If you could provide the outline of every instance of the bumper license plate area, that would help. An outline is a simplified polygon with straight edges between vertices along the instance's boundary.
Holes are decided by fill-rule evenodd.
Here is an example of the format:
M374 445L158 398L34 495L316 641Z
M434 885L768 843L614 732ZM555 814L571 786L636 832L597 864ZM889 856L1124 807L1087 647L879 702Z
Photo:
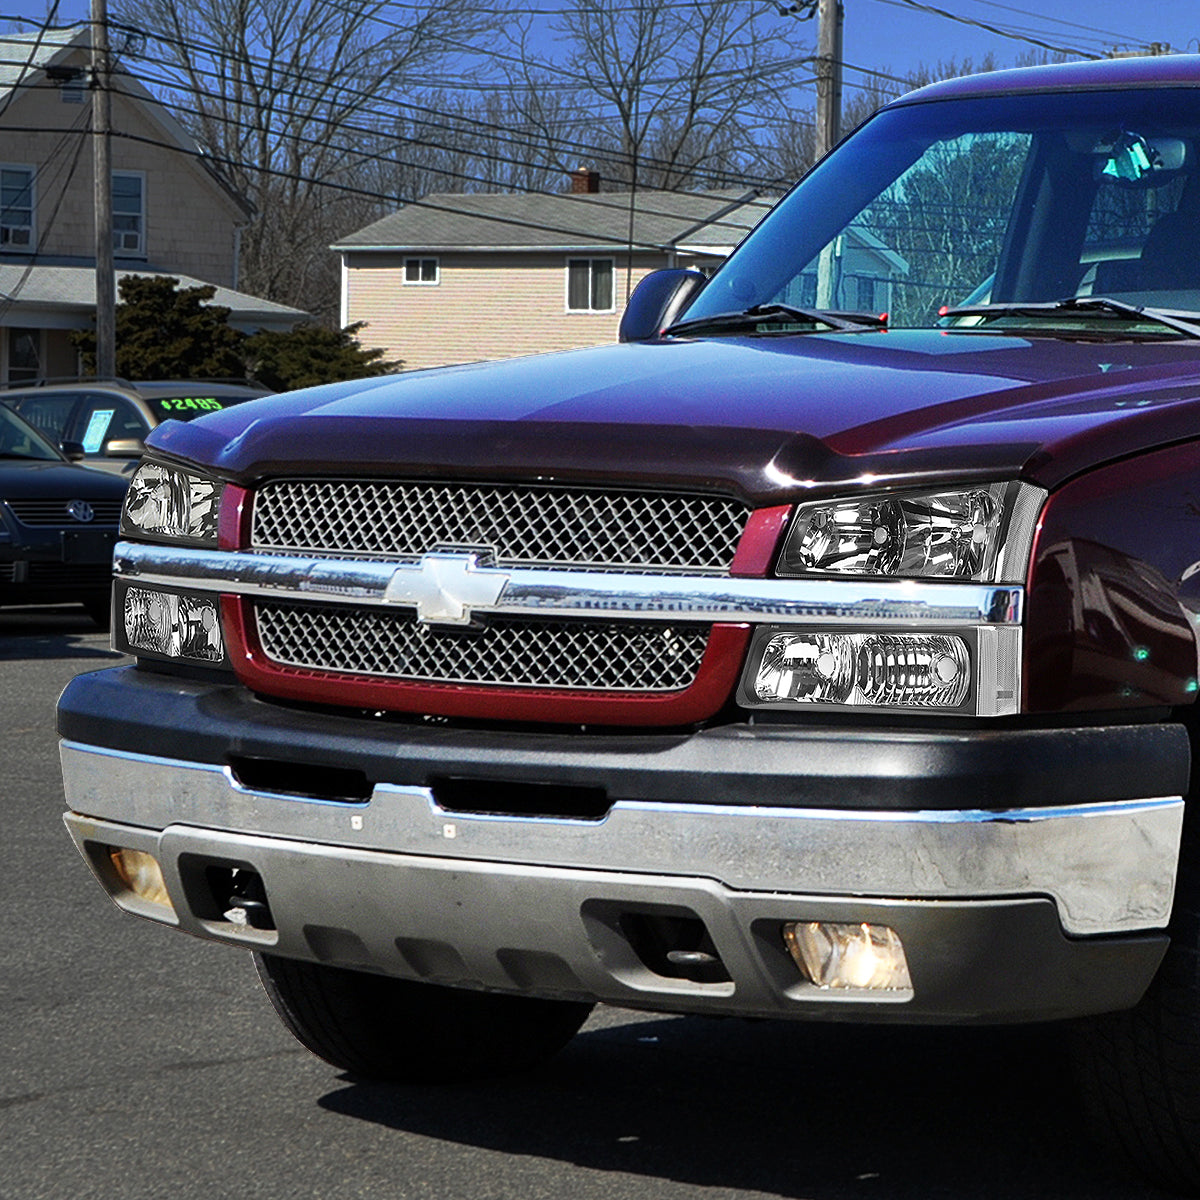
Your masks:
M116 536L114 531L85 529L62 531L62 562L84 565L101 565L111 562Z

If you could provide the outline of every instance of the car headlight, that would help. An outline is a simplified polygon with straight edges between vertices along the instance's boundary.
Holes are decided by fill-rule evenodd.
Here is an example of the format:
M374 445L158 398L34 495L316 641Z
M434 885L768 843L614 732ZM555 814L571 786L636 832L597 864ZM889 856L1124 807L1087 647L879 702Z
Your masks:
M885 576L899 578L933 578L1016 583L1024 580L1032 535L1046 492L1027 483L1002 483L913 492L882 493L798 505L776 569L779 576L824 575Z
M131 479L121 519L121 534L131 536L147 536L199 545L216 545L218 536L218 520L223 483L194 472L149 460L139 466Z

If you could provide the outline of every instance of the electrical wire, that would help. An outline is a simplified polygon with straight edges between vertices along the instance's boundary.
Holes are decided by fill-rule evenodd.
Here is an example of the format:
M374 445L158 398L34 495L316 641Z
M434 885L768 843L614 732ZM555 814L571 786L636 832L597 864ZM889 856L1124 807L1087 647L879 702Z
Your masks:
M89 123L90 110L84 110L64 133L34 173L33 182L41 182L43 174L66 146L71 135L77 135L77 142L54 206L47 218L39 224L38 242L32 252L28 263L11 291L0 295L0 318L7 314L18 300L21 292L28 281L55 225L69 191L86 142L86 127ZM56 179L49 179L49 185L54 186Z
M1042 39L1002 28L988 22L964 16L919 0L875 0L876 3L888 4L894 7L914 9L944 18L965 25L981 29L1005 38L1022 42L1055 53L1085 59L1098 59L1105 56L1075 47L1066 47L1048 42Z
M46 34L52 26L60 5L60 0L54 0L47 15L46 22L38 28L37 34L30 48L29 54L20 71L17 79L0 99L0 118L6 112L19 90L23 86L25 78L33 72L33 65Z

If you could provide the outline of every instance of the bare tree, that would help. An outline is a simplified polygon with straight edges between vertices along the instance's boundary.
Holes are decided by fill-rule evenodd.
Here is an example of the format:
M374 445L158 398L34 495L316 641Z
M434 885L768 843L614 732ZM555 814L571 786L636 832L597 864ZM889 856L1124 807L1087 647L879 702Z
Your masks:
M378 202L354 190L365 164L395 128L397 108L391 103L416 76L453 65L492 17L456 0L431 0L422 8L397 10L382 0L115 0L115 20L146 35L139 53L138 77L154 85L236 189L249 200L257 212L243 239L241 283L248 292L307 309L328 322L338 311L337 263L326 247L336 237L379 214Z
M551 28L565 51L554 61L532 50L527 29L520 30L509 75L513 107L537 136L547 161L561 172L579 167L581 155L591 154L604 176L621 183L655 187L711 186L742 174L753 140L751 131L774 92L772 85L806 58L780 38L776 8L749 0L681 7L637 0L570 0Z
M504 86L485 86L470 95L432 91L406 107L404 117L378 145L379 153L363 177L372 179L372 187L396 198L397 202L435 192L513 192L560 191L563 181L561 168L546 151L542 130L515 110ZM567 146L572 130L567 118L558 122L559 140Z
M971 59L940 61L935 64L921 64L905 78L890 75L886 69L866 77L867 82L848 88L840 125L844 135L858 127L881 107L908 92L940 80L997 70L1000 66L990 52L977 62ZM812 166L815 158L815 114L811 107L797 113L790 113L781 121L773 123L758 141L757 170L783 184L796 180ZM1045 56L1030 55L1018 61L1018 65L1027 65L1034 60L1043 61Z

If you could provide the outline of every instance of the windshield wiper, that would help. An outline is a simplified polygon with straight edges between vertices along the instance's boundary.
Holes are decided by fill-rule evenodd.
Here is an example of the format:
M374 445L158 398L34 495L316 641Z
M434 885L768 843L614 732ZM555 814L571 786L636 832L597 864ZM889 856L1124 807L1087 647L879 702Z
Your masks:
M1177 316L1157 308L1140 306L1103 296L1071 297L1051 302L1003 303L977 304L948 308L940 315L944 318L971 316L994 317L1018 316L1039 317L1069 316L1081 313L1105 313L1132 321L1145 321L1160 325L1193 339L1200 338L1200 317L1194 320Z
M825 310L808 309L782 303L768 303L756 305L742 311L720 313L679 321L666 328L662 333L669 335L696 333L708 329L739 329L752 328L781 320L787 323L827 327L835 331L858 330L864 327L883 328L886 324L882 318L868 313L837 313Z

